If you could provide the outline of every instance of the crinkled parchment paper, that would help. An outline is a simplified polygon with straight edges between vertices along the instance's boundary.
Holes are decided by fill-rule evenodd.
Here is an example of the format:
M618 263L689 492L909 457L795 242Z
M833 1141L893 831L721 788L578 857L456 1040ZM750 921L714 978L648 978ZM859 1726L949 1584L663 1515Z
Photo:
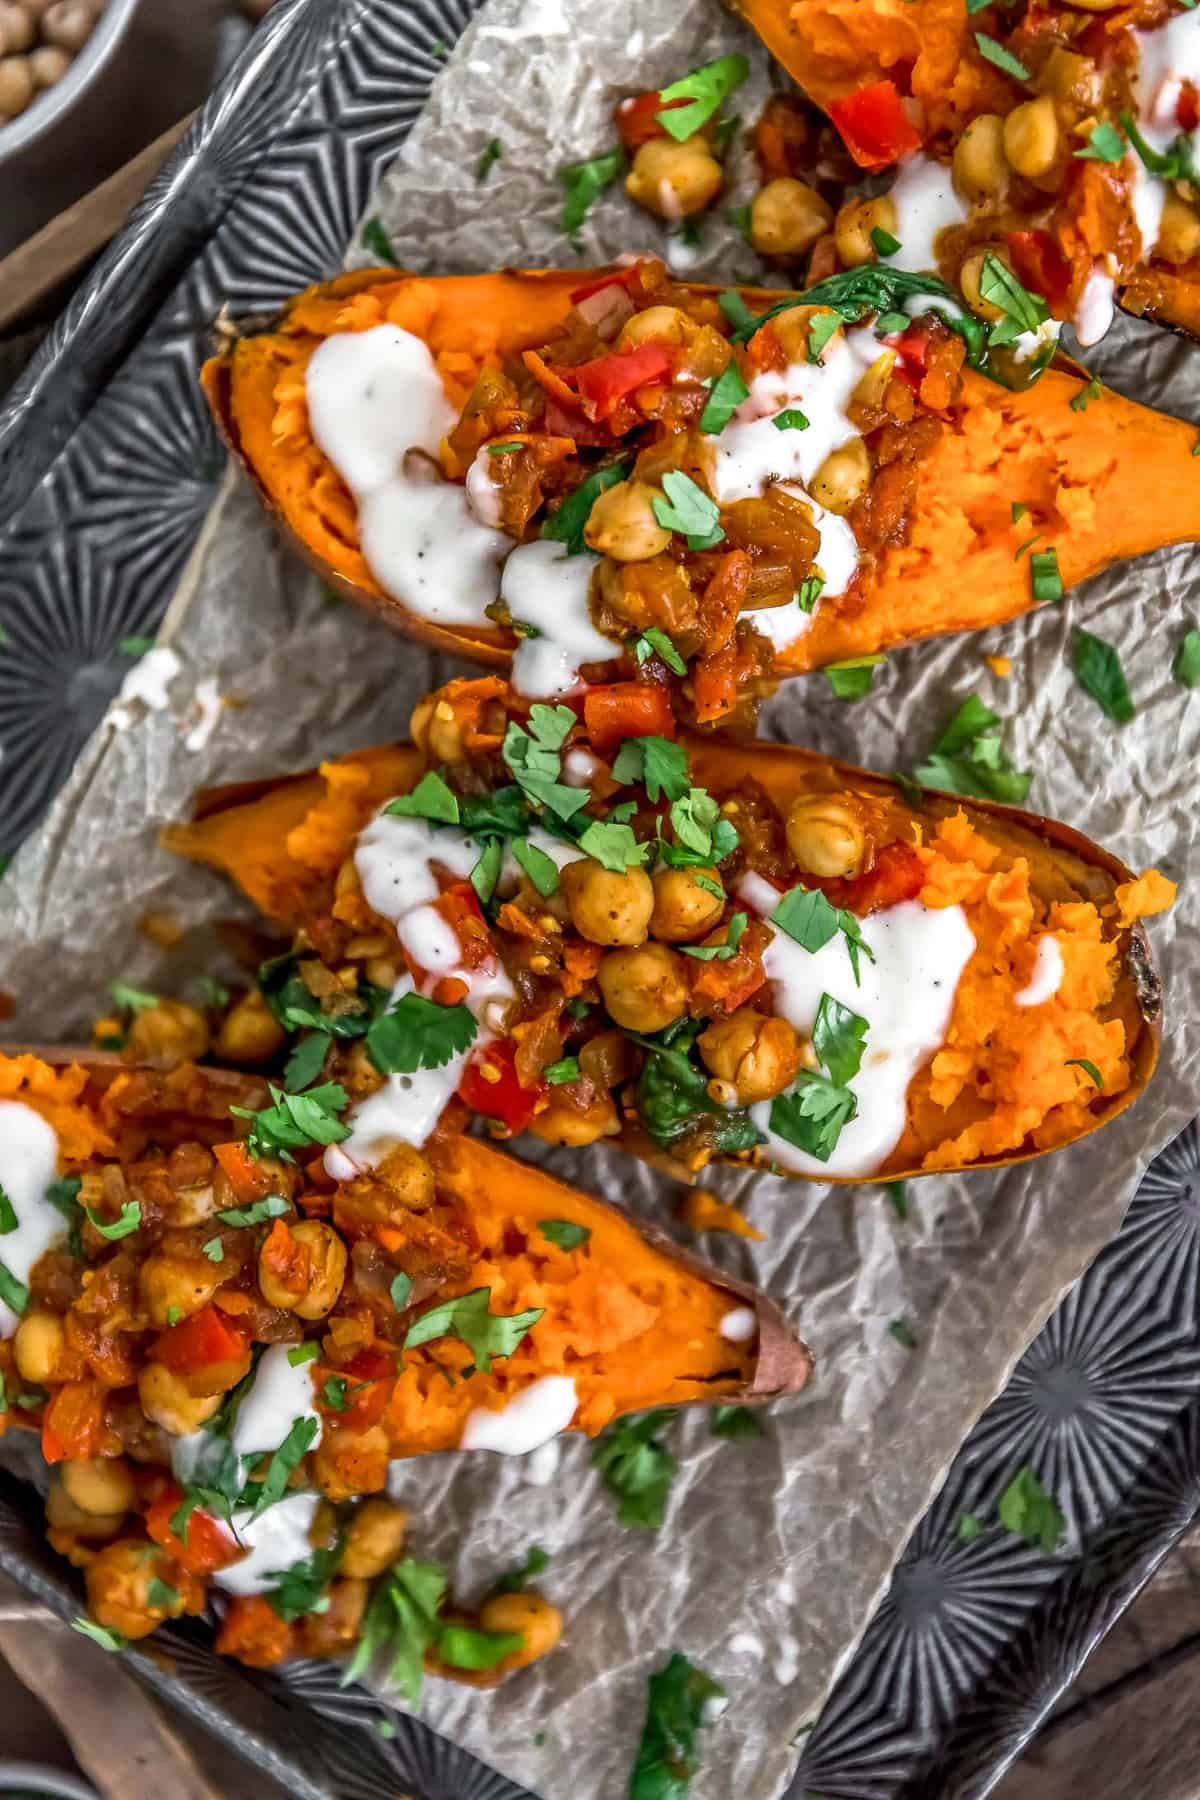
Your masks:
M818 1352L818 1374L806 1396L775 1409L761 1442L719 1445L696 1414L673 1428L682 1466L661 1534L619 1529L581 1441L568 1442L551 1485L531 1486L519 1463L481 1455L403 1465L395 1485L415 1515L414 1546L449 1561L467 1595L539 1541L554 1555L545 1585L568 1615L566 1650L492 1694L431 1681L423 1709L431 1724L545 1796L608 1800L622 1792L641 1721L647 1672L678 1648L727 1684L734 1704L706 1739L696 1800L768 1800L784 1788L795 1730L813 1717L861 1634L902 1548L968 1429L1059 1298L1116 1228L1146 1161L1197 1109L1200 969L1175 948L1198 928L1194 788L1200 761L1200 701L1171 682L1173 650L1197 606L1200 561L1186 548L1118 570L1010 628L923 645L894 656L867 700L837 703L820 676L794 683L769 706L763 731L887 770L912 765L961 698L974 689L1004 715L1017 763L1037 770L1030 804L1185 882L1176 912L1151 928L1168 991L1164 1060L1147 1097L1103 1134L1053 1158L1006 1173L914 1183L905 1224L877 1186L828 1191L766 1176L719 1175L714 1185L743 1199L766 1242L706 1239L715 1260L770 1287ZM174 863L155 846L159 826L186 814L194 788L302 766L404 732L413 701L452 669L345 606L330 607L313 577L279 547L249 493L232 481L216 507L165 630L184 662L165 709L97 733L39 837L24 848L5 884L0 986L17 996L8 1038L77 1037L104 1006L111 976L181 994L214 946L205 926L240 909L214 877ZM455 53L377 203L405 262L432 271L573 260L559 229L555 168L609 147L611 103L737 46L755 61L751 114L768 85L764 59L731 19L702 1L493 0ZM1199 410L1200 353L1163 333L1123 321L1093 362L1136 397ZM1068 674L1069 639L1079 620L1119 646L1140 711L1126 728L1113 727ZM559 1171L661 1218L674 1197L662 1180L612 1150L549 1154ZM611 193L584 226L588 261L663 244L656 226ZM755 275L752 255L728 225L708 225L700 269ZM167 908L193 927L184 954L157 953L134 928L147 907ZM214 679L226 703L206 744L189 751L197 682ZM474 184L475 163L493 134L504 150L485 187ZM913 1324L920 1347L905 1351L886 1331L899 1315ZM1001 650L1013 658L1012 678L997 682L982 659Z

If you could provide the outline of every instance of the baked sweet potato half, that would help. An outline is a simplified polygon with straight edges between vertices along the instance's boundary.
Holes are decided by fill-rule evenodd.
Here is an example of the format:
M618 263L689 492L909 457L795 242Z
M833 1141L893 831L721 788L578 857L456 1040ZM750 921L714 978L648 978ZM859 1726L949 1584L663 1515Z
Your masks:
M0 1429L37 1428L52 1475L47 1507L50 1542L82 1567L97 1629L128 1640L203 1606L210 1587L227 1597L217 1647L256 1664L353 1650L365 1620L372 1652L381 1647L370 1583L400 1584L426 1615L426 1659L443 1674L497 1677L554 1647L558 1615L535 1595L470 1616L451 1604L439 1569L404 1556L405 1513L382 1497L394 1459L457 1448L524 1454L571 1428L593 1436L626 1411L764 1398L804 1387L812 1360L772 1302L736 1280L726 1280L615 1209L463 1135L434 1132L421 1150L399 1144L366 1174L335 1181L321 1152L345 1136L346 1093L328 1081L285 1092L256 1078L186 1064L160 1071L101 1054L57 1051L0 1056L0 1183L4 1196Z
M423 642L508 672L525 698L547 699L654 664L677 717L704 724L732 720L781 677L877 653L927 635L988 626L1019 614L1114 561L1200 532L1192 427L1095 388L1070 367L1052 367L1018 392L991 376L1026 384L1048 356L1034 341L989 346L983 321L962 317L939 281L876 268L853 270L806 294L728 293L671 280L658 262L607 270L432 278L358 271L297 297L271 326L236 337L204 369L204 385L222 432L287 537L332 585Z
M168 847L220 869L295 937L295 951L262 969L263 991L278 1020L308 1033L314 1067L345 1082L359 1101L351 1137L327 1153L334 1173L369 1166L398 1138L416 1142L457 1104L488 1118L502 1136L525 1130L573 1146L611 1138L693 1174L714 1157L773 1166L811 1179L893 1177L1021 1160L1082 1138L1132 1103L1153 1072L1160 991L1139 917L1168 905L1174 889L1154 871L1141 877L1072 829L999 804L932 792L907 799L895 781L794 748L615 730L609 702L526 710L496 677L451 684L417 708L419 746L384 747L324 765L320 772L205 800L196 822L167 831Z
M1085 345L1104 335L1115 299L1133 314L1148 314L1196 335L1200 324L1200 191L1191 145L1200 81L1200 23L1161 0L1140 0L1117 8L1022 4L971 11L955 0L740 0L739 10L809 97L832 117L857 164L871 173L897 164L896 186L880 200L850 202L838 216L834 236L841 258L875 258L872 229L900 241L891 261L936 268L978 300L982 251L991 250L1059 319L1072 320Z

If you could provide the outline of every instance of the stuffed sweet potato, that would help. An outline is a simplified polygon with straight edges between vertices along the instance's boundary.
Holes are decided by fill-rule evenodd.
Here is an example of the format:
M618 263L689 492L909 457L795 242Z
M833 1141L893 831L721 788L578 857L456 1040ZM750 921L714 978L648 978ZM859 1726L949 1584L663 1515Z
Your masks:
M421 1598L429 1666L470 1679L521 1667L557 1640L555 1611L535 1596L470 1615L452 1606L437 1568L403 1558L405 1514L382 1495L393 1460L450 1448L526 1453L570 1428L593 1435L628 1410L765 1397L804 1386L811 1359L768 1299L703 1267L614 1209L461 1135L433 1133L421 1151L399 1144L366 1174L337 1182L322 1167L321 1149L349 1136L342 1088L310 1081L301 1093L188 1063L158 1071L93 1053L45 1052L0 1057L0 1188L4 1196L0 1429L37 1428L52 1475L47 1507L51 1543L83 1567L95 1628L126 1640L203 1606L209 1588L227 1598L217 1647L256 1664L352 1650L364 1621L374 1651L392 1583ZM378 1576L385 1592L373 1614L369 1582Z
M1019 1160L1079 1139L1128 1106L1155 1064L1160 995L1139 917L1170 904L1171 885L1153 872L1140 878L1073 830L997 804L931 793L911 804L895 782L797 749L625 731L629 705L614 688L587 695L581 709L521 706L497 678L454 683L418 707L413 728L425 757L408 745L360 753L256 793L214 798L196 823L168 830L168 846L230 874L266 913L296 933L296 950L262 970L263 990L277 1017L307 1032L310 1056L355 1095L352 1136L326 1155L337 1178L371 1166L398 1139L415 1143L461 1103L508 1136L526 1130L576 1146L610 1137L694 1173L714 1156L779 1167L810 1179L888 1177Z
M1018 393L990 375L1025 383L1044 361L1035 337L989 346L983 321L962 317L936 278L858 269L804 295L728 294L671 281L657 262L617 269L430 279L366 270L300 295L273 328L236 339L204 369L205 388L226 437L289 538L332 584L430 645L508 671L526 698L549 698L653 664L676 715L703 724L729 721L780 677L876 653L928 634L982 627L1019 614L1112 561L1200 531L1192 428L1106 392L1092 399L1078 373L1055 367Z
M872 260L882 253L869 239L873 228L900 243L887 258L908 267L936 267L978 302L983 253L989 250L1047 304L1054 318L1074 321L1081 343L1096 342L1111 321L1114 296L1131 312L1156 316L1196 335L1200 329L1200 188L1191 143L1200 92L1200 20L1162 0L1137 0L1125 6L989 6L974 12L957 0L742 0L743 15L812 99L831 115L858 164L871 172L899 164L894 189L876 200L849 202L838 216L833 235L841 260ZM993 271L983 284L985 299L1004 277Z

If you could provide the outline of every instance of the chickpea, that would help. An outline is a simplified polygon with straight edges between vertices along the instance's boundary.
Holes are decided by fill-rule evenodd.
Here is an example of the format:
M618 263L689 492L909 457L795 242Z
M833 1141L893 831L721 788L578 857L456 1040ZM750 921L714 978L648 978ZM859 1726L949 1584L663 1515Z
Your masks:
M981 114L968 124L955 149L952 162L953 187L967 201L985 200L1000 195L1007 184L1009 172L1004 152L1004 121L998 114Z
M1123 0L1070 0L1071 5L1083 10L1091 12L1101 12L1112 10L1116 5L1121 4Z
M47 8L42 20L42 33L44 40L73 54L81 50L90 35L94 22L94 10L82 0L56 0L56 3Z
M638 480L626 480L615 484L600 494L593 506L583 532L585 541L590 548L623 563L645 561L665 551L673 533L658 522L653 510L652 500L663 497L659 489Z
M432 697L423 700L415 707L410 720L410 734L414 743L427 751L433 761L450 764L464 761L467 755L463 725L451 703L443 698ZM348 891L359 891L360 885L351 860L343 869ZM342 878L339 874L338 893L343 894Z
M619 351L627 351L649 342L682 346L689 342L696 329L693 321L681 309L664 305L655 305L636 313L625 322L618 337L615 348Z
M54 1470L46 1497L45 1511L48 1524L56 1530L87 1542L102 1542L116 1537L121 1530L126 1516L125 1510L110 1515L87 1512L76 1504L67 1493L60 1473Z
M650 877L643 868L635 867L619 872L606 869L591 857L567 864L561 872L561 884L575 929L591 942L603 945L635 946L645 942L654 903L654 892Z
M765 256L779 258L795 257L804 254L829 228L833 219L832 209L816 190L801 181L788 177L781 177L767 183L756 195L751 207L750 236L755 249Z
M219 1394L200 1396L194 1395L183 1380L158 1362L151 1361L146 1363L139 1374L137 1384L142 1410L151 1421L173 1436L184 1436L199 1429L216 1413L222 1401Z
M400 1143L389 1153L376 1172L394 1197L395 1205L390 1210L392 1217L399 1217L405 1211L421 1212L428 1209L434 1202L436 1191L436 1181L432 1166L418 1150L408 1144Z
M36 88L40 91L50 88L63 78L71 63L71 56L60 48L52 46L38 46L28 57L29 70Z
M639 948L623 948L610 951L600 963L597 978L607 1010L616 1023L626 1029L645 1033L663 1029L684 1011L687 998L687 987L680 958L663 944L649 943Z
M142 1538L119 1540L100 1551L87 1567L85 1574L89 1611L99 1623L130 1638L144 1637L166 1618L176 1618L189 1611L197 1611L202 1601L202 1588L196 1577L187 1573ZM151 1602L151 1585L156 1582L161 1584Z
M174 1000L165 999L136 1012L128 1033L127 1045L135 1059L162 1069L169 1069L204 1056L209 1047L210 1036L207 1022L203 1014L193 1007Z
M713 926L723 910L725 896L720 877L714 868L679 868L663 867L652 878L654 903L650 921L650 932L653 937L665 942L684 942L702 935Z
M987 244L980 247L967 256L959 270L958 282L964 297L971 308L983 318L997 320L1005 316L1002 308L984 298L981 287L981 282L984 265L990 255L1005 266L1011 268L1011 264L1006 250L1001 245Z
M225 1277L223 1267L203 1257L177 1257L159 1250L148 1256L139 1273L139 1295L152 1323L162 1329L175 1317L174 1308L183 1317L189 1317L207 1305Z
M597 1092L585 1106L574 1107L565 1100L552 1098L547 1108L533 1116L528 1129L543 1141L566 1147L584 1147L604 1137L617 1135L620 1130L620 1120L610 1092Z
M1195 207L1169 189L1163 206L1158 235L1154 248L1156 253L1169 263L1180 265L1191 261L1200 254L1200 216Z
M871 481L872 470L870 454L863 437L854 437L826 457L816 472L809 486L811 497L830 512L844 516L866 491Z
M849 806L836 798L824 795L801 795L791 804L786 823L788 847L799 868L804 872L823 878L853 877L860 872L865 848L865 836L862 825Z
M338 1571L345 1576L370 1580L379 1575L400 1555L404 1545L408 1515L403 1509L384 1498L372 1498L365 1501L354 1514L347 1528L345 1546Z
M809 361L810 335L812 318L830 309L797 305L776 316L766 328L775 336L789 362L805 363ZM842 332L840 321L828 342L836 345Z
M219 1058L237 1063L261 1063L273 1057L283 1045L287 1034L269 1008L261 992L255 988L239 1000L221 1022L213 1046L214 1054Z
M43 1310L37 1310L26 1313L17 1326L14 1342L14 1352L17 1369L23 1380L40 1386L62 1377L56 1373L61 1368L67 1349L64 1323L59 1315Z
M1058 155L1061 137L1054 99L1044 94L1017 106L1005 119L1003 129L1003 148L1009 163L1018 174L1031 179L1045 175L1053 165Z
M1091 58L1066 49L1059 44L1053 48L1038 75L1036 82L1039 91L1090 109L1096 105L1100 96L1099 72L1096 64Z
M134 1506L135 1490L129 1465L122 1458L100 1459L84 1461L64 1461L59 1471L63 1489L76 1507L90 1515L121 1515Z
M313 1485L330 1500L337 1503L365 1494L380 1492L386 1487L390 1452L388 1435L383 1425L375 1425L362 1432L350 1435L344 1431L327 1430L311 1455L310 1462Z
M639 146L625 184L628 196L646 210L665 220L673 222L703 211L719 193L723 180L723 170L704 139L694 136L681 143L669 138L654 138Z
M854 199L845 203L839 211L835 223L835 243L839 259L844 267L856 267L879 260L871 234L875 228L895 236L898 219L895 204L887 194L870 199Z
M34 80L27 58L14 56L0 59L0 122L16 117L30 104L34 94Z
M368 1581L359 1579L336 1579L329 1587L325 1597L329 1602L323 1612L305 1614L298 1623L300 1654L312 1657L328 1657L340 1655L354 1646L360 1634L363 1618L370 1595Z
M270 1239L265 1243L259 1257L258 1276L260 1290L270 1305L293 1311L302 1319L313 1320L326 1316L336 1303L345 1281L347 1258L346 1245L333 1227L319 1220L306 1220L287 1228L293 1244L306 1252L307 1276L302 1292L298 1292L281 1279L271 1262Z
M783 1017L763 1015L744 1005L729 1016L714 1020L697 1040L702 1058L715 1077L734 1086L738 1104L747 1105L773 1097L792 1085L802 1062L800 1041L794 1028Z
M0 51L6 54L18 54L29 50L34 40L35 28L33 19L24 8L13 0L0 0Z
M479 1626L488 1633L520 1635L524 1641L521 1649L504 1658L499 1667L509 1669L525 1667L553 1650L561 1638L563 1626L562 1616L558 1609L535 1592L522 1592L491 1595L480 1608Z
M870 408L879 408L883 406L897 360L896 351L884 350L877 356L857 382L853 392L853 398L858 405Z

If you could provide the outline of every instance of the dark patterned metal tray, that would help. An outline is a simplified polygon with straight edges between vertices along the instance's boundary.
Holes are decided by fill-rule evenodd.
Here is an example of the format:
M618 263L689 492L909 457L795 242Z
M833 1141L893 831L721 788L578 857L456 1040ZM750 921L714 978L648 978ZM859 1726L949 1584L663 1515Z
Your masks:
M155 629L215 492L223 462L194 378L212 319L226 300L236 314L265 310L336 267L371 189L415 119L445 52L474 10L473 0L280 0L120 237L69 306L0 413L0 620L10 640L0 664L0 849L11 850L36 824L127 669L118 640ZM960 1451L944 1490L914 1535L879 1614L808 1740L792 1793L874 1800L983 1796L1034 1734L1094 1647L1200 1512L1200 1141L1194 1124L1156 1160L1120 1233L1060 1308ZM414 1720L398 1719L395 1738L378 1735L384 1709L362 1690L339 1693L329 1667L302 1664L282 1678L256 1675L214 1657L202 1625L161 1633L162 1650L128 1653L146 1682L211 1726L300 1800L365 1800L399 1785L420 1800L520 1800L522 1791ZM963 1544L956 1528L963 1511L986 1515L1014 1469L1031 1462L1066 1514L1069 1548L1050 1558L999 1531ZM0 1566L63 1614L80 1605L70 1571L44 1547L38 1506L16 1480L0 1477Z

